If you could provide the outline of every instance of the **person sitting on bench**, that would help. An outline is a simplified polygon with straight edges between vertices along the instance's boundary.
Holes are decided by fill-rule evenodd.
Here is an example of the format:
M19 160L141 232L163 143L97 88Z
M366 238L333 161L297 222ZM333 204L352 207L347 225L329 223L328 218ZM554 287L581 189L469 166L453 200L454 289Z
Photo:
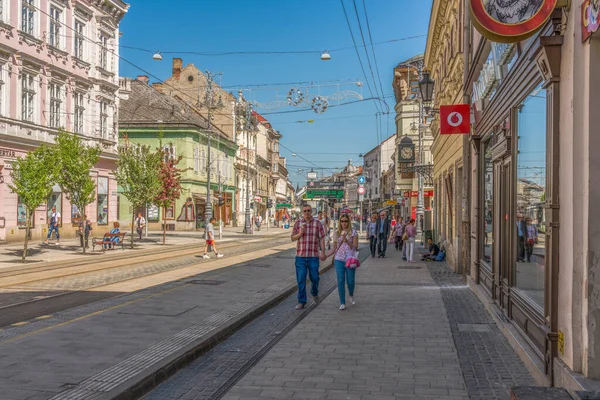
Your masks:
M423 255L421 261L434 261L436 258L440 250L439 246L433 242L432 238L429 238L427 241L429 245L429 249L428 253L424 254Z
M110 245L105 244L104 246L105 250L107 248L112 248L115 246L114 245L118 244L120 240L120 236L115 236L110 238L110 241L114 244L108 244ZM111 229L109 233L112 234L116 234L120 233L120 223L116 221L113 224L113 229Z

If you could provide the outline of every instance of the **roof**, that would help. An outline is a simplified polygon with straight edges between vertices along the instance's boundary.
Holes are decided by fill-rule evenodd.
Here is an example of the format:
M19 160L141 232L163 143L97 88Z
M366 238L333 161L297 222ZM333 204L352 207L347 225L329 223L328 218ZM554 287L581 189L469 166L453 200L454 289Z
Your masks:
M194 125L202 129L208 129L207 121L196 113L191 107L182 101L164 94L145 83L127 78L122 78L121 87L125 86L126 89L122 91L119 110L119 124L157 124L155 125L174 123Z
M424 54L419 54L399 63L396 68L401 68L408 67L410 63L411 64L419 61L423 61L424 59Z

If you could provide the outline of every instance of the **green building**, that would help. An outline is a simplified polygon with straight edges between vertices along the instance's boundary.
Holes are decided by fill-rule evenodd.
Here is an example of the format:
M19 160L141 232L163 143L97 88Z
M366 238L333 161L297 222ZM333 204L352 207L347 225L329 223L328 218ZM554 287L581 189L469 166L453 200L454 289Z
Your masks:
M214 128L208 129L208 121L194 109L182 101L163 94L147 84L147 80L143 79L134 80L127 78L120 78L119 136L121 142L126 141L158 148L162 137L162 145L173 155L182 157L178 167L183 170L181 196L172 207L166 210L167 230L192 230L204 228L207 202L207 190L208 172L210 169L210 199L213 206L213 215L227 226L233 223L232 217L235 211L235 178L234 161L237 145L222 132ZM127 225L131 225L132 213L142 212L147 215L149 229L162 229L163 211L152 205L145 210L134 210L125 197L119 195L119 220Z

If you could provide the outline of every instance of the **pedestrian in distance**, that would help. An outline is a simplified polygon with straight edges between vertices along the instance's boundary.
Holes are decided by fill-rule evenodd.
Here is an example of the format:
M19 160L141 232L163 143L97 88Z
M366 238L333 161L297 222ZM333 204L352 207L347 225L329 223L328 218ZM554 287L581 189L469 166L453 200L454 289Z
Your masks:
M366 229L367 235L367 240L369 241L369 245L370 251L372 258L374 258L376 254L377 244L377 236L376 232L377 222L377 213L373 213L371 216L371 220L367 223Z
M86 246L84 247L89 248L89 244L88 241L90 233L92 229L92 225L90 220L88 219L87 215L84 215L84 216L80 221L78 225L79 229L76 234L80 237L80 240L81 246Z
M406 227L404 237L407 242L407 259L410 264L416 262L413 260L415 243L416 239L417 231L415 224L415 219L410 219L409 223Z
M211 217L209 222L206 226L205 230L205 234L206 240L203 257L205 259L211 259L208 255L209 246L211 246L217 258L221 258L225 255L218 253L218 251L215 243L214 228L214 224L216 221L216 217Z
M402 219L403 218L398 218L392 234L393 235L395 236L395 247L396 251L402 251L403 247L403 242L402 238L404 233L405 227L405 225Z
M334 255L334 265L337 277L338 291L340 302L340 310L346 310L345 289L347 284L351 304L355 304L354 296L356 268L346 268L346 259L354 253L358 248L358 233L352 228L350 218L346 215L342 215L339 220L338 227L334 237L334 247L327 256Z
M526 235L527 240L526 245L526 260L528 263L531 262L531 258L533 253L534 246L538 241L538 230L536 225L532 224L532 220L530 217L526 217L525 222L526 220L526 229L527 237Z
M139 238L141 241L144 228L146 225L146 221L141 212L139 212L136 219L135 218L134 224L136 231L136 232L139 236Z
M58 247L60 238L59 229L60 224L61 220L61 213L57 211L56 206L52 206L49 223L49 229L47 237L45 244L48 245L53 231L55 232L56 238L56 244Z
M385 211L381 211L379 215L379 219L377 219L376 228L376 232L378 239L378 258L384 258L386 253L387 245L388 238L390 234L390 222L387 218L387 215Z
M304 308L307 302L306 287L307 273L311 282L311 293L315 301L318 302L319 270L319 259L323 261L326 259L325 246L325 231L322 223L312 216L312 207L307 204L302 207L303 217L297 220L293 227L291 238L292 241L297 241L297 248L295 262L296 273L298 289L298 303L295 309L300 310Z

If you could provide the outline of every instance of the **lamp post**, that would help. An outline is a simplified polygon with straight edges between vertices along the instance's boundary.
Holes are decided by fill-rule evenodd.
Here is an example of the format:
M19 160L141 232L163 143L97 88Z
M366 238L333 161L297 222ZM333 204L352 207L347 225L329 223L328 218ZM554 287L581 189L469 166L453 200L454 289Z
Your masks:
M219 96L218 100L215 104L214 100L213 85L214 77L222 73L214 74L207 70L206 72L207 84L204 104L207 108L208 112L207 133L207 192L205 214L205 223L209 222L213 215L212 211L211 192L211 136L211 128L212 110L223 107L221 96ZM200 90L199 88L198 100L200 106ZM197 72L200 78L201 73Z
M250 131L252 127L252 104L246 101L243 96L241 89L238 93L238 100L236 108L236 115L244 115L244 123L243 128L246 134L246 189L245 220L243 233L248 234L252 233L250 202L250 145L249 147L250 139Z

